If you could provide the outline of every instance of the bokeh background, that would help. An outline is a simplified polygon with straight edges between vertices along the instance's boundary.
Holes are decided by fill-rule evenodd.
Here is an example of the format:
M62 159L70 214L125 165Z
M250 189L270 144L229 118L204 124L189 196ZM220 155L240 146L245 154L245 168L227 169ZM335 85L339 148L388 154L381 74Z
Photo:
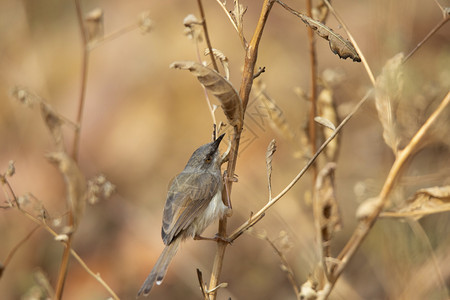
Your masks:
M137 29L98 46L90 52L85 105L81 131L79 165L87 178L103 173L116 187L116 193L109 199L88 206L72 246L94 272L98 272L122 299L133 299L163 248L160 236L161 217L168 183L182 169L194 149L211 140L212 122L201 85L187 72L167 68L175 60L197 60L196 44L184 35L183 19L189 14L199 15L196 1L81 1L84 14L98 7L104 10L104 33L109 34L136 22L143 11L150 11L152 30L144 35ZM0 171L5 172L11 159L15 161L16 173L9 180L17 196L31 194L38 198L51 217L58 218L66 212L64 182L58 170L46 160L45 155L56 148L37 108L27 108L10 96L14 86L23 86L42 97L68 119L76 120L80 88L82 47L74 2L50 0L32 1L0 0ZM407 222L384 219L378 222L338 282L330 299L426 299L447 299L450 280L450 224L448 212L421 219L422 232ZM375 74L379 74L387 60L400 52L409 53L442 18L442 12L433 0L365 1L338 1L334 4L351 31ZM382 129L372 100L369 100L342 131L336 176L337 192L344 227L333 240L332 251L337 255L355 227L355 211L361 202L378 194L395 157L382 139ZM293 92L296 87L309 91L310 69L306 28L302 22L275 4L266 26L260 48L258 65L267 69L260 78L281 109L293 132L300 137L309 106ZM299 144L288 141L271 128L263 106L253 95L246 118L246 130L236 171L240 182L233 185L233 215L228 223L230 232L265 204L268 198L265 164L266 147L274 137L279 147L273 159L273 190L275 194L282 190L306 162L298 156ZM220 299L296 299L293 290L280 266L280 260L267 242L245 233L227 249L221 281L230 284L218 294ZM299 283L303 283L318 262L310 198L311 178L308 173L254 228L255 233L265 233L281 247ZM407 96L401 110L407 117L405 137L419 127L449 90L450 78L450 31L447 23L407 63ZM19 248L0 279L0 299L38 299L40 287L35 278L41 272L55 286L63 246L41 228ZM419 188L450 184L449 115L448 108L430 138L430 142L408 165L393 197L406 200ZM163 283L152 290L152 299L199 299L201 295L195 269L199 268L208 281L216 247L213 242L191 241L184 244L175 258ZM334 99L342 118L372 86L362 64L340 59L330 51L327 41L316 39L319 74L329 69L343 76L334 87ZM213 47L221 50L229 58L230 80L238 89L245 55L238 36L216 1L203 1ZM0 262L4 261L11 249L36 225L15 209L0 209ZM63 299L107 299L109 293L72 258ZM249 41L258 18L262 1L242 1L248 7L243 30ZM341 35L346 34L331 15L326 23ZM67 147L72 146L73 130L65 126L64 136ZM33 200L25 208L33 214L39 214L39 205ZM292 7L304 12L304 1L288 1ZM220 107L215 114L219 120L224 120ZM206 235L214 235L215 225L208 229ZM437 0L444 6L449 6L449 1ZM0 197L3 207L7 198Z

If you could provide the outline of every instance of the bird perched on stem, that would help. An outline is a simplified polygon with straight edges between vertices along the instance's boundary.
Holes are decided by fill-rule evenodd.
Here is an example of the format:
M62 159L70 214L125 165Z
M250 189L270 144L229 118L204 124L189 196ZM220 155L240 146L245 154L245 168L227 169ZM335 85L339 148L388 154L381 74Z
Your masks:
M163 241L166 246L149 275L138 292L138 296L149 294L155 282L158 286L161 284L171 261L178 249L180 242L189 237L202 239L200 235L206 228L210 224L215 220L223 217L228 211L228 207L222 202L222 190L221 159L219 149L219 145L224 135L224 133L214 141L200 147L193 153L182 172L175 177L170 186L168 191L163 214L162 227L162 237Z

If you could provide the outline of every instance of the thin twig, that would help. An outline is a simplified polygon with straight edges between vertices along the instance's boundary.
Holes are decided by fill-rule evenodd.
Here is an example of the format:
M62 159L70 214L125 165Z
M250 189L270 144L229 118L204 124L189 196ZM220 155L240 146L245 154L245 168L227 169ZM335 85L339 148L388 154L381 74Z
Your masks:
M434 35L450 18L450 16L448 15L447 15L426 35L422 41L418 43L412 51L404 58L403 63L404 63L421 47L424 43L430 39L430 37Z
M285 270L284 270L287 274L288 279L292 287L297 298L298 299L300 299L300 292L294 273L292 269L289 265L287 260L283 253L277 247L266 235L265 239L273 249L279 257L283 266L284 266Z
M364 96L347 116L339 125L333 133L321 146L305 166L287 186L275 197L256 213L252 215L252 217L235 230L228 238L231 242L233 241L249 228L253 226L256 222L260 220L265 212L286 194L298 181L302 177L315 161L320 154L325 148L337 135L341 131L344 126L359 109L369 97L372 91L368 91L365 96Z
M380 213L384 207L399 175L404 166L406 161L412 156L420 145L429 130L439 116L450 103L450 93L449 91L438 107L417 132L406 147L401 151L400 151L393 164L382 189L378 197L378 202L369 216L359 222L351 237L338 256L339 263L333 271L332 276L332 280L327 288L324 300L331 292L336 282L363 241L378 218Z
M213 66L216 72L219 72L218 66L217 64L213 53L211 44L207 28L206 20L202 2L202 0L197 0L202 20L201 21L202 26L204 31L205 37L206 42L209 50L209 55L210 55Z
M105 43L115 39L127 33L139 28L139 24L137 23L133 23L128 25L100 38L94 42L90 45L89 46L89 50L91 51L96 48L104 44Z
M80 30L82 41L82 56L81 77L81 81L77 117L76 122L78 126L75 131L73 146L72 151L72 156L75 161L78 161L79 145L80 139L81 125L83 114L85 99L87 80L88 71L89 55L88 42L86 29L84 25L83 15L80 0L75 0L75 4L76 8L78 23Z
M76 122L77 126L75 130L72 152L72 157L76 163L78 160L81 125L84 108L87 80L89 56L88 41L86 29L84 25L84 20L80 0L75 0L75 4L78 23L80 30L82 41L82 60L81 81L78 111ZM68 268L71 245L73 237L73 234L68 234L68 239L63 254L59 271L57 283L55 291L55 299L61 299L63 292ZM68 225L73 226L73 217L70 211L68 221Z
M375 78L371 69L366 59L358 45L356 41L348 29L348 28L342 19L335 10L328 0L324 0L324 1L334 16L338 21L346 32L349 38L356 50L361 59L373 86L374 85L375 87Z
M217 124L214 112L213 107L205 86L203 85L201 85L202 88L204 93L206 102L212 118L213 123L216 128ZM197 59L199 63L202 63L201 54L200 55L199 39L195 38L196 51Z
M42 226L38 225L37 225L21 240L18 242L16 246L14 246L8 254L6 258L3 263L2 271L6 268L12 258L17 251L37 230L38 229ZM0 272L0 276L1 278L1 274Z

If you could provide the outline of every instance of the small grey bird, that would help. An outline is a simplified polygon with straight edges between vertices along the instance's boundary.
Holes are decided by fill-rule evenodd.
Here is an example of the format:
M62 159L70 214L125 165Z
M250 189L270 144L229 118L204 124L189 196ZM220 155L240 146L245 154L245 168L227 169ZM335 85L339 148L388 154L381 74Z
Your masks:
M162 227L162 237L163 241L166 246L149 275L138 292L138 297L142 295L147 296L150 292L155 282L160 286L167 271L168 266L178 249L180 242L189 237L199 237L209 224L215 220L224 216L227 212L228 208L222 201L222 190L221 159L218 147L224 135L224 133L214 141L198 148L192 155L183 171L174 178L168 191L163 214Z

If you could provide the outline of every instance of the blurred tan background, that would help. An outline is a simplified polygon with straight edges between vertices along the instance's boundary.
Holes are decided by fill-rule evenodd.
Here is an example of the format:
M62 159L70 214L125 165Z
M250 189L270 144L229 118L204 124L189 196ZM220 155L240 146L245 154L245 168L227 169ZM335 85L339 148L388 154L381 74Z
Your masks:
M72 246L94 272L98 272L122 299L133 299L163 248L160 236L161 218L168 182L181 170L194 150L211 139L212 122L201 86L189 72L169 69L169 64L176 60L197 60L195 43L184 35L183 19L190 13L199 16L196 1L83 1L83 12L99 7L104 11L104 32L108 34L136 22L140 13L149 9L153 25L149 33L143 34L137 29L98 46L90 53L85 106L81 131L80 168L88 178L102 173L117 187L114 196L87 208ZM70 1L26 1L0 0L0 171L5 172L10 160L15 161L16 173L9 181L18 196L30 193L39 199L53 218L66 212L64 183L57 169L48 163L43 155L56 149L37 107L28 109L10 96L13 86L23 86L44 98L59 112L71 120L76 120L80 88L82 47L74 3ZM339 281L330 299L399 299L424 292L432 299L447 299L446 288L450 283L450 224L448 214L443 213L420 220L431 244L403 221L379 220ZM435 1L383 1L336 1L335 6L347 24L376 75L380 73L385 62L399 52L408 53L443 17ZM331 251L337 255L354 229L356 208L362 201L379 193L393 160L392 152L385 144L375 108L370 99L343 130L336 177L338 199L343 216L344 228L335 238ZM266 71L261 77L297 136L301 133L308 107L293 91L296 86L309 92L310 68L306 30L302 22L275 4L266 26L260 48L258 66L266 66ZM228 224L230 232L265 204L268 199L265 164L266 147L272 138L277 139L278 148L273 161L273 193L281 191L304 165L304 160L295 157L297 146L278 135L270 126L261 104L253 96L246 117L246 133L237 165L238 182L233 187L233 215ZM221 281L230 285L219 292L219 299L296 299L292 288L280 266L279 258L266 242L245 233L227 249ZM407 62L408 80L406 106L409 123L403 125L414 133L450 89L450 31L447 23ZM289 238L289 248L285 253L299 283L303 283L318 261L309 197L311 181L308 173L255 227L256 232L264 231L275 241L284 230ZM34 275L40 269L55 287L63 246L41 228L20 247L0 278L0 299L29 299L36 289ZM187 241L177 254L162 285L151 290L153 299L201 299L195 269L199 268L208 281L216 245L205 241ZM406 170L396 197L408 199L418 188L449 184L449 114L447 110L428 146L415 157ZM331 68L346 76L334 90L338 110L344 117L372 85L362 64L340 59L330 51L327 41L316 39L319 73ZM213 47L228 55L231 74L230 80L238 89L244 54L238 36L216 1L203 1ZM35 225L15 209L0 209L0 263L10 251ZM63 299L107 299L109 294L72 258ZM243 28L249 41L259 15L260 1L242 1L248 7ZM346 34L331 15L326 23L341 35ZM72 146L73 130L65 126L65 143ZM292 7L304 12L304 1L288 1ZM25 209L37 214L36 205L29 204ZM218 120L225 120L220 108L215 112ZM215 224L206 231L211 236L217 231ZM439 1L444 6L449 6L449 1ZM1 195L2 207L6 198ZM433 266L432 251L436 259Z

